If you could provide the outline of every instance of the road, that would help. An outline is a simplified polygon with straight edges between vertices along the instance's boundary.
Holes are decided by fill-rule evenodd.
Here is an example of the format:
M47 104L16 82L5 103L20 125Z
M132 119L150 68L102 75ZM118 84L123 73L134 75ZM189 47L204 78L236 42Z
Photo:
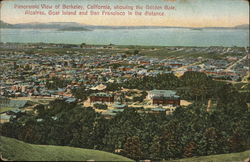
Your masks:
M247 55L245 56L234 63L226 68L224 71L227 72L229 71L235 66L242 61L246 59L247 59L248 56Z
M174 71L176 71L187 68L191 66L202 64L204 61L200 61L198 62L194 62L194 63L183 66L180 66L182 67L171 69Z
M171 53L182 51L185 49L181 48L180 49L168 52L168 54Z

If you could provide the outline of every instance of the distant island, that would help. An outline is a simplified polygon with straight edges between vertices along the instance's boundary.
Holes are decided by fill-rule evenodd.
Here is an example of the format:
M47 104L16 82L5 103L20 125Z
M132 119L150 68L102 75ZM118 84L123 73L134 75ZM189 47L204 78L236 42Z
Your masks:
M9 24L5 22L1 21L0 22L0 28L17 29L55 29L61 31L91 31L91 29L88 29L85 25L72 22L60 22L42 23L36 23L38 22L31 23L13 24Z
M155 29L174 28L178 28L195 30L210 29L244 29L249 30L249 24L244 24L232 27L190 27L170 26L101 26L95 25L81 24L74 22L60 22L40 23L36 23L38 22L30 23L10 24L0 20L0 28L17 29L56 29L60 31L90 31L98 29Z
M201 32L202 28L191 28L191 30L200 30Z
M13 28L14 26L10 24L4 22L0 20L0 28Z
M68 27L66 28L58 29L58 31L93 31L84 27Z

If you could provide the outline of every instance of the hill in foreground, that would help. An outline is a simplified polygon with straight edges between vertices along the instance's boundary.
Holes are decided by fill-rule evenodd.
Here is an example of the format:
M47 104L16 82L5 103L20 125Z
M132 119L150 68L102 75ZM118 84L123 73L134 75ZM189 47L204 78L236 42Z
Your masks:
M0 152L3 159L7 159L13 161L84 161L88 160L103 161L134 161L132 160L122 156L102 151L101 151L86 149L77 148L65 146L38 145L30 144L14 139L1 136L0 137Z
M204 156L198 157L188 158L176 160L163 161L166 162L250 162L247 160L250 160L250 150L246 151L238 153L223 154L217 155Z

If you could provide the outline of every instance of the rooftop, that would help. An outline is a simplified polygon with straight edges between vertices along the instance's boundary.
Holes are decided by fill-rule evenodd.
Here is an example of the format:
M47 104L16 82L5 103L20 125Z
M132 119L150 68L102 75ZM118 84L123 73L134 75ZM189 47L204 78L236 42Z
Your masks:
M173 97L177 96L175 91L169 90L154 90L150 91L151 95L156 96L158 96L161 97L159 96L164 97Z
M103 93L93 93L95 94L91 94L91 96L104 97L113 97L114 95L113 94Z
M23 108L27 103L27 101L25 100L9 100L6 102L0 102L0 109L2 107L17 108Z

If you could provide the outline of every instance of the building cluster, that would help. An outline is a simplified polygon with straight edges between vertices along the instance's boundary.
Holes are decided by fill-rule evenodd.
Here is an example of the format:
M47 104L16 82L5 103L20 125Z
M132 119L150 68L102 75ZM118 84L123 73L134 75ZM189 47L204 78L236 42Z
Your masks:
M171 73L177 75L182 74L187 71L196 71L203 72L216 79L239 81L249 72L249 59L244 55L242 49L234 48L209 47L205 48L165 47L171 52L178 52L191 53L204 52L213 54L215 53L232 53L232 56L223 57L219 59L215 59L203 57L172 57L166 58L150 57L140 54L129 54L120 49L118 53L116 48L111 45L107 46L92 46L84 45L84 50L75 50L83 47L76 45L44 44L7 44L1 43L0 58L1 62L0 67L0 96L11 97L32 97L34 96L56 98L63 98L70 102L77 101L73 96L72 91L83 85L88 90L101 91L89 96L90 103L100 102L103 103L111 103L115 104L119 94L112 94L101 92L106 89L108 83L122 83L126 81L130 78L140 78L146 76L157 76L158 74ZM164 106L168 105L175 107L180 105L180 97L173 91L156 91L150 91L148 97L153 105ZM36 53L30 53L30 49L36 49ZM123 104L118 104L118 107L124 107ZM64 52L49 52L54 50ZM47 49L49 53L44 53ZM163 111L160 106L159 111ZM121 110L112 110L114 111L123 111ZM59 86L60 83L64 86ZM155 49L150 50L155 51Z

